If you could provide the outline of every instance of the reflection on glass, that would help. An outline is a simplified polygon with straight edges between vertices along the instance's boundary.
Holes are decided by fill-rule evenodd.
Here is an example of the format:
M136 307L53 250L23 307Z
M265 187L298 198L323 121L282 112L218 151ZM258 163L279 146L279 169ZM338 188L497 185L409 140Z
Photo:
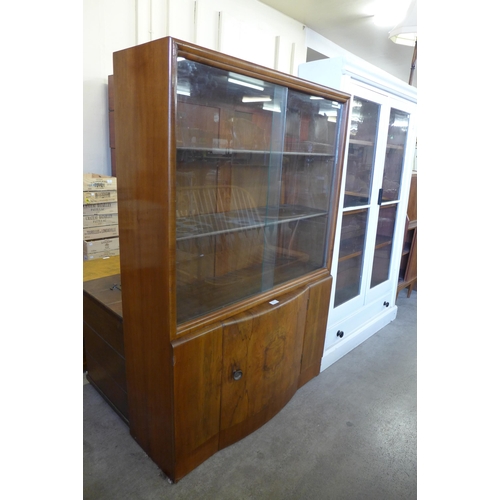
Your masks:
M383 191L382 202L399 200L401 179L409 120L409 114L399 111L395 109L391 109L388 136L388 141L385 160L382 187Z
M380 108L379 104L354 96L351 115L349 147L346 169L346 176L344 202L344 208L360 207L369 205L375 157L375 145L377 136ZM368 208L364 208L353 211L344 212L340 237L340 244L334 307L338 306L359 295L360 292L368 217Z
M337 114L340 118L340 107L338 103L326 99L318 98L292 90L290 90L287 105L285 147L286 151L332 154L337 146ZM307 108L307 119L303 113Z
M361 283L361 275L364 256L366 229L368 210L364 209L352 212L344 213L342 223L336 286L334 305L335 307L359 295Z
M177 192L176 207L177 320L182 322L230 304L325 266L332 186L338 140L337 122L343 110L338 103L318 98L268 82L187 60L178 60L176 123L177 162L176 179Z
M377 129L380 109L380 105L361 98L355 97L353 100L353 107L351 115L350 136L347 166L346 167L346 180L344 202L344 207L351 207L365 205L369 203L369 196L371 187L374 159L375 144L377 135Z
M389 278L389 270L393 245L393 236L395 224L397 208L397 204L380 207L376 237L376 244L373 263L373 267L370 287L372 288L385 281Z

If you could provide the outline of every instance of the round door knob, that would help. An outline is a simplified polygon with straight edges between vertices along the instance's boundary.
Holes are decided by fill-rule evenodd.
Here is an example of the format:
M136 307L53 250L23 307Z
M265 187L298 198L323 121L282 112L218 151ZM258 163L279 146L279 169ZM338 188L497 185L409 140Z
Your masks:
M389 305L389 302L386 301L382 304L386 307L389 307L390 303Z
M241 379L243 375L242 370L238 369L233 371L233 378L236 382L237 381Z
M339 330L337 333L337 336L341 338L344 336L344 332Z

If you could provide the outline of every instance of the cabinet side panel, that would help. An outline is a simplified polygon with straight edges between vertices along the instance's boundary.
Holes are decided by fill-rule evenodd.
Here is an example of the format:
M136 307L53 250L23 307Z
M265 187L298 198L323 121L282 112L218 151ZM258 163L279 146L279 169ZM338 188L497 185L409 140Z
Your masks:
M218 450L218 439L220 420L220 402L222 359L222 328L220 323L215 328L183 341L174 345L174 395L175 399L176 473L175 481L179 479L199 465Z
M87 355L88 371L87 378L89 382L99 393L103 398L120 417L128 424L128 408L127 393L111 378L105 368L90 354Z
M405 277L405 281L409 281L416 280L417 276L417 228L415 228L410 252L408 260L408 265L406 271Z
M88 324L90 328L94 330L118 353L124 357L123 329L122 320L118 315L113 313L112 309L108 306L88 293L84 291L83 298L83 312L84 322Z
M417 221L417 173L412 173L410 188L408 203L407 214L410 221Z
M330 276L323 280L312 285L309 290L309 298L305 328L302 361L299 382L299 388L319 374L322 355L323 354L327 323L329 305L332 286L332 277Z
M115 350L110 346L100 334L84 322L83 331L87 356L91 356L95 359L96 363L103 367L107 373L109 378L124 391L126 391L125 359ZM93 375L89 368L90 375Z
M172 39L163 39L114 53L114 82L115 134L120 235L120 259L126 368L131 434L148 454L168 476L173 477L174 471L173 405L172 392L173 377L171 335L175 335L175 290L173 270L175 263L175 228L172 217L175 213L174 172L175 151L172 134L174 115L171 89Z

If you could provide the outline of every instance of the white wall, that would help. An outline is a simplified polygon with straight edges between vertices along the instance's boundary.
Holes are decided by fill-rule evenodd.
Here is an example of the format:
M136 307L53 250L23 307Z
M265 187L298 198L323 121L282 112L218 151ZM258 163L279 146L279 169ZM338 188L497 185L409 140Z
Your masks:
M112 71L112 52L165 36L171 36L287 73L297 75L298 65L306 61L305 29L302 24L255 0L84 0L83 47L83 171L111 175L108 127L107 80Z
M347 55L353 55L341 47L330 40L310 29L305 27L306 46L325 56L330 58Z
M386 88L389 84L394 92L400 92L405 98L409 95L416 95L416 88L411 89L407 83L394 75L357 56L312 30L306 27L305 29L306 41L306 46L329 58L341 57L345 58L349 65L360 70L359 76L363 75L371 85L377 85L377 81L381 88ZM328 86L327 79L321 83ZM320 83L320 81L314 80Z
M111 175L111 164L109 146L108 119L107 86L108 75L112 74L112 52L135 44L136 38L136 0L84 0L83 9L83 172L93 172L107 175Z

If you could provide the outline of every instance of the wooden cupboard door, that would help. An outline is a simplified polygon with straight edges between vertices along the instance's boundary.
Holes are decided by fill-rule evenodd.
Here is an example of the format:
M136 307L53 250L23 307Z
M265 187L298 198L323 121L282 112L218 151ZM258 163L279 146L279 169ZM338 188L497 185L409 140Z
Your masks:
M321 361L324 348L332 284L333 279L330 275L325 278L311 285L309 289L309 296L304 336L304 341L299 384L299 388L316 376L320 373Z
M267 302L224 321L223 330L223 354L221 412L221 427L219 439L219 448L223 448L241 439L261 426L279 412L291 398L298 388L308 297L308 288L302 288L296 291L277 298L277 301Z
M174 384L175 454L175 473L172 479L176 481L195 468L218 450L218 438L220 419L220 406L222 354L222 326L219 322L210 326L198 329L182 339L173 342Z

